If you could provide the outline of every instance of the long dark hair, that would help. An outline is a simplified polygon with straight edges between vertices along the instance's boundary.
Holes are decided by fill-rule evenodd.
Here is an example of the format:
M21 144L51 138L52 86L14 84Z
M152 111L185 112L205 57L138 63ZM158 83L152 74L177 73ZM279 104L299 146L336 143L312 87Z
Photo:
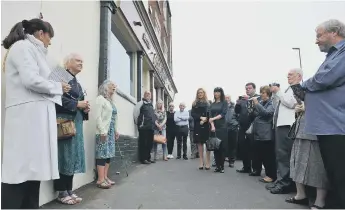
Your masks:
M216 87L214 90L214 92L219 92L221 94L220 97L220 101L223 102L225 101L225 97L224 90L220 87ZM216 101L216 99L214 96L214 101Z
M51 38L54 36L54 31L50 23L47 22L37 18L36 18L28 21L29 20L24 20L14 25L10 31L9 35L2 41L2 44L5 49L9 49L14 43L20 40L24 40L25 38L25 34L29 34L32 35L36 32L41 30L45 33L49 34Z

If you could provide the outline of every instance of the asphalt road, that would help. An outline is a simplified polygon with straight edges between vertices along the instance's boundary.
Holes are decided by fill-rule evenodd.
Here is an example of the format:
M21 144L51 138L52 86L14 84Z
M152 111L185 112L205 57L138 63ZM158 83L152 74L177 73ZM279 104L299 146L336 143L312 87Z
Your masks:
M235 168L226 167L224 174L216 173L212 171L198 170L198 160L178 160L175 159L167 161L158 161L157 163L148 165L138 165L132 168L128 177L121 175L112 177L118 182L113 188L106 190L99 189L93 184L87 185L76 192L85 199L81 204L70 206L63 205L52 202L42 207L45 208L58 208L97 209L103 208L122 209L186 209L201 209L205 208L212 209L283 209L305 208L304 207L292 204L288 204L284 200L292 195L275 195L271 194L265 189L264 184L258 181L258 177L250 177L246 174L240 174L236 172ZM238 169L242 166L241 162L235 162Z

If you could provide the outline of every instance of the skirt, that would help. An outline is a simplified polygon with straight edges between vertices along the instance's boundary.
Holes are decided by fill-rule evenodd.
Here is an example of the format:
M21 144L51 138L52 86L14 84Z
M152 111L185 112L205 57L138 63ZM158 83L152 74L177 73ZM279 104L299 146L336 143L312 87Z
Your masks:
M329 189L329 182L327 176L326 170L325 170L319 147L318 141L301 139L296 139L293 144L293 147L291 152L290 167L290 177L297 183L313 187L324 189Z

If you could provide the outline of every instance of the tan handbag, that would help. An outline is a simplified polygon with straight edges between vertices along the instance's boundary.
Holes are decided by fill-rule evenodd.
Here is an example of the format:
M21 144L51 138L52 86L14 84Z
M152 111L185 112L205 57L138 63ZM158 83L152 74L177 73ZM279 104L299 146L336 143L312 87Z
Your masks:
M76 130L74 121L72 120L61 119L57 119L57 124L58 136L58 140L63 140L69 138L70 138L76 135Z
M165 144L167 140L166 139L163 135L156 134L155 136L154 134L154 142L155 142L159 144Z

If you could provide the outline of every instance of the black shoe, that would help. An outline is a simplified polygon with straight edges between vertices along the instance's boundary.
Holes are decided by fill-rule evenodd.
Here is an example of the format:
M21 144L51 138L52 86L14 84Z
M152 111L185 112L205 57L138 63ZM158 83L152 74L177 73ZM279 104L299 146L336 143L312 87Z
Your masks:
M309 204L309 200L308 198L300 199L297 200L295 197L292 197L285 200L288 204L289 203L303 205L308 206Z
M219 172L222 173L226 172L224 171L224 167L222 167Z
M268 184L264 187L268 190L270 190L276 187L277 183L278 182L273 182Z
M176 159L181 159L181 156L177 156Z
M152 163L146 160L141 162L143 164L150 164Z
M278 185L277 184L274 188L270 189L270 192L273 194L288 194L292 191L288 188L290 187L285 187Z
M251 171L253 172L249 173L249 176L261 176L261 173L257 171Z
M147 160L151 163L156 163L156 161L154 160Z
M184 160L188 160L188 157L186 156L183 157Z
M232 161L229 162L229 167L232 168L234 168L234 162Z
M200 158L199 154L198 154L194 157L196 158Z
M235 170L239 173L251 173L251 170L243 168L241 169L240 169Z
M221 172L221 168L216 167L214 171L214 172L218 173L216 172Z

